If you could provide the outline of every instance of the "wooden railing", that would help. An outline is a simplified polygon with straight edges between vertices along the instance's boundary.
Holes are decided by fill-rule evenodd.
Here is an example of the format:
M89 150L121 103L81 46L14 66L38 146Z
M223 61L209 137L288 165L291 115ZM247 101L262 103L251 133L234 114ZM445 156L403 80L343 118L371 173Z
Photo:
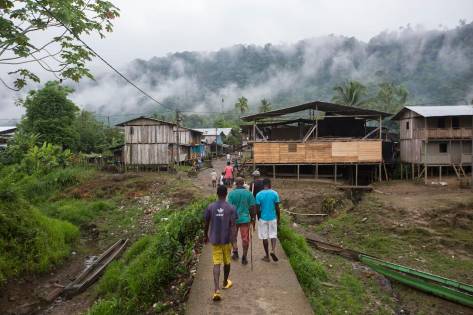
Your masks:
M433 139L466 139L472 137L472 128L430 128L426 129L422 128L423 129L414 129L414 138L419 139L424 139L428 138Z

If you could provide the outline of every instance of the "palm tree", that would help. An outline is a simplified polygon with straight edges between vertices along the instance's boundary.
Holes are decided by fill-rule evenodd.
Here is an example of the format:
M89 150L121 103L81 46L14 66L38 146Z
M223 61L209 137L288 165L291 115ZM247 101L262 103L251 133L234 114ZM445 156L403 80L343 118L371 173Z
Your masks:
M242 114L249 110L248 101L245 97L241 96L243 97L238 98L238 100L235 104L235 109L241 113Z
M343 105L354 106L361 106L370 101L366 98L367 92L367 88L361 83L357 81L352 80L334 88L335 94L332 99L333 102Z
M386 82L379 84L379 89L375 99L373 100L377 103L377 109L382 110L388 112L396 112L400 110L406 103L409 95L408 91L405 87L401 85L397 86L395 84Z
M267 100L266 99L262 99L261 102L261 104L259 108L259 112L262 113L271 111L272 107L272 104Z

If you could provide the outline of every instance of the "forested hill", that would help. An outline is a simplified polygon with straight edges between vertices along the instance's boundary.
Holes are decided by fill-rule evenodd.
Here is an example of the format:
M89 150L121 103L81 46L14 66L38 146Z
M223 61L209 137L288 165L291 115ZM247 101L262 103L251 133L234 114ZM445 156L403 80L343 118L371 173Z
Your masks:
M132 78L152 91L154 95L172 106L177 105L184 109L207 110L220 110L222 99L226 108L232 107L238 97L243 96L249 98L250 110L255 109L262 97L269 99L275 107L294 104L314 99L329 100L333 95L333 87L351 79L357 80L366 85L373 94L377 83L388 82L403 85L409 90L409 103L424 103L449 104L470 101L473 97L473 24L461 23L457 28L445 30L423 30L407 27L394 32L382 32L365 43L352 37L330 36L303 40L293 44L254 46L238 45L213 52L181 52L146 60L135 60L128 65L127 72ZM139 107L131 109L129 99L122 96L125 90L114 94L117 99L112 102L124 111L143 110L150 106L143 98ZM106 88L117 88L123 85L116 79L113 84L107 83Z

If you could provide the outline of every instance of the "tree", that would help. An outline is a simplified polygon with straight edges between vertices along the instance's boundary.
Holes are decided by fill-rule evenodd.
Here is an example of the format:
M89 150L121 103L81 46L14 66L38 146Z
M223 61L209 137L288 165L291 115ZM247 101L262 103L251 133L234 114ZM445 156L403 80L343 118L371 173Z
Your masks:
M95 55L85 44L79 41L79 35L89 35L95 33L104 38L106 32L112 32L112 25L111 20L119 16L118 8L108 1L104 0L40 0L34 1L0 0L0 65L7 65L13 68L8 74L13 76L14 87L9 86L4 79L0 77L0 82L10 89L18 90L24 87L28 80L39 82L39 77L24 66L35 62L46 71L53 73L58 80L67 78L77 81L82 77L93 77L84 64ZM50 34L48 39L44 42L38 42L38 35L46 31Z
M67 97L73 90L55 81L51 81L46 83L42 89L30 91L25 100L20 101L20 104L25 107L26 113L19 128L30 134L38 134L38 139L39 143L47 142L69 148L74 147L77 140L78 136L75 126L76 115L80 109Z
M392 83L385 83L387 82L379 84L379 89L374 101L376 109L387 112L397 112L406 104L408 96L408 91L405 87L401 85L397 86Z
M272 105L268 100L264 99L262 99L261 102L261 104L259 108L259 112L261 113L268 112L272 110Z
M335 94L332 98L332 101L338 104L352 106L361 106L365 104L369 101L366 97L367 95L367 88L361 83L357 81L352 80L347 82L342 85L334 87Z
M243 114L248 111L249 107L247 98L243 97L238 98L238 101L234 104L236 110Z

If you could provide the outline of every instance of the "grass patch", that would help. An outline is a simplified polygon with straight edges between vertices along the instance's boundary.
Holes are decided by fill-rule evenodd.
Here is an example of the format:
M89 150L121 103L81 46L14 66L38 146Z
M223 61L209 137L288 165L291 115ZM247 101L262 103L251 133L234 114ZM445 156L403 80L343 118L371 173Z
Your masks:
M89 222L98 216L116 207L114 200L95 200L65 199L47 204L42 207L42 211L47 215L51 217L67 221L75 225L80 226Z
M55 193L71 185L77 184L92 174L92 170L76 167L55 169L45 176L23 174L18 167L14 165L6 167L0 167L0 286L9 278L26 273L45 272L53 265L59 263L70 254L72 245L79 235L79 231L77 227L69 222L50 217L39 210L38 203L47 200ZM101 207L95 205L96 209Z
M340 279L333 279L322 264L314 259L312 252L304 238L289 227L287 221L283 220L279 233L280 240L285 251L289 258L290 263L313 309L316 314L364 314L365 304L367 298L362 282L356 277L345 273ZM336 288L323 285L328 280L335 282Z
M170 295L174 299L184 298L184 290L177 289L171 293L169 287L172 282L189 274L189 266L193 258L193 250L203 233L203 211L211 199L204 199L178 211L160 211L155 218L157 231L154 235L141 238L127 250L122 259L110 265L105 274L99 282L97 290L101 297L88 312L92 315L115 314L137 314L149 312L153 303L158 303L159 311L165 311L166 307L165 301Z

